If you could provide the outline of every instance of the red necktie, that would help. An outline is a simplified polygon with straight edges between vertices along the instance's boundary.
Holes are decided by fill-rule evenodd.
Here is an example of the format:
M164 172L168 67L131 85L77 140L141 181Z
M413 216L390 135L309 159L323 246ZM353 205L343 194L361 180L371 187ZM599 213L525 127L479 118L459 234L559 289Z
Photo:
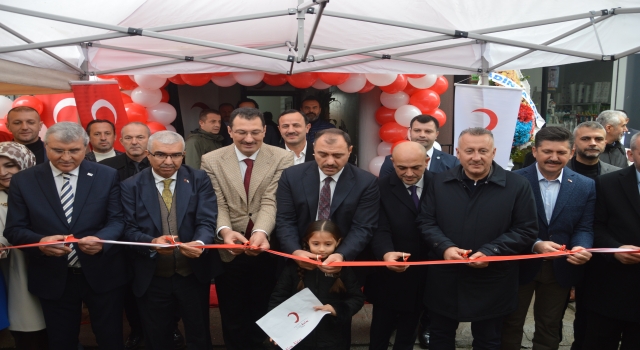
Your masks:
M318 214L318 220L330 220L331 197L331 193L330 184L333 179L330 176L324 179L324 184L321 190L320 195Z
M251 176L254 163L254 160L248 158L242 160L246 163L247 167L244 178L244 186L246 194L247 201L247 205L249 205L249 192ZM245 232L245 238L250 239L252 231L254 225L251 219L249 219Z

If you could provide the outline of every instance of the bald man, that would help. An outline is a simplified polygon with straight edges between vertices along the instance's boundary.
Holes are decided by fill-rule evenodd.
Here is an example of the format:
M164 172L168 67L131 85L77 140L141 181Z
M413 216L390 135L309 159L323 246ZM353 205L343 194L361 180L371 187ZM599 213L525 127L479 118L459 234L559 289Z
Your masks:
M432 174L426 169L429 161L425 147L416 142L404 142L395 147L391 158L396 172L382 178L378 182L381 197L378 227L372 238L372 248L376 258L385 261L418 261L427 259L427 247L421 239L420 232L415 220L419 213L424 190L432 180ZM367 279L365 290L369 300L374 304L370 336L370 349L387 349L392 332L397 329L393 350L412 349L416 339L426 278L424 266L389 266L380 268Z

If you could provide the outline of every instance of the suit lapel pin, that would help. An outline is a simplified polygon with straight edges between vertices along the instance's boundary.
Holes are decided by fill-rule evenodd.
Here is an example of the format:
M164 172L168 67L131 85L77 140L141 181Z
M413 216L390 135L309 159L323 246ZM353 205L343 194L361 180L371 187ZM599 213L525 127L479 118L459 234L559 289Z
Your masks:
M189 180L185 178L186 179L183 179L184 182L189 183Z
M440 156L435 157L438 159L440 159Z
M88 176L93 176L93 174L91 173L87 173Z
M571 179L567 179L568 182L571 183L572 183L572 180Z

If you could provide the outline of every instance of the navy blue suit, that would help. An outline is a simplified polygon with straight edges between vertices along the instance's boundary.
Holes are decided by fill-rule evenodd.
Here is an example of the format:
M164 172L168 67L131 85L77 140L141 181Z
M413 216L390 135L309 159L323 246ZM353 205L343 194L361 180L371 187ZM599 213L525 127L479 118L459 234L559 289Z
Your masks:
M571 249L577 245L587 249L592 247L594 238L593 223L596 197L595 184L593 180L583 176L566 167L564 169L559 192L550 222L547 222L535 163L525 168L513 172L523 176L530 182L536 202L539 228L538 241L552 241L561 245L566 245L567 249ZM579 280L583 273L583 267L569 264L566 259L561 258L553 260L555 277L559 285L566 287L572 287ZM519 276L520 284L527 284L533 280L542 266L542 259L520 260L520 272Z
M428 170L432 173L440 173L450 169L460 164L458 158L443 152L434 148L432 156L430 160L430 165ZM391 160L391 155L387 155L380 169L379 178L386 176L395 172L393 164Z
M28 275L29 291L40 298L50 341L50 349L70 349L77 346L81 313L81 300L87 304L92 314L92 325L100 347L115 349L122 348L122 298L126 281L125 260L122 246L104 244L102 251L94 255L88 255L75 246L82 268L78 269L69 269L67 256L55 257L43 255L38 248L24 249L29 256ZM107 240L120 240L123 230L123 223L117 172L109 167L87 161L81 161L74 197L72 220L69 225L64 214L50 164L46 162L17 173L11 180L6 228L4 234L14 245L37 243L45 236L70 234L79 239L88 236L94 236Z

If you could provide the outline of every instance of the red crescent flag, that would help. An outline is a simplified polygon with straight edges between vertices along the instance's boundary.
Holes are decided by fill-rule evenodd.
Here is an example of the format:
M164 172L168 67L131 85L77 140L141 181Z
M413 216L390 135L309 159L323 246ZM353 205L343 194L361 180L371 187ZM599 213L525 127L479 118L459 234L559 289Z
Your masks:
M72 81L70 83L76 102L78 112L82 126L86 128L87 124L91 121L97 119L101 119L108 120L115 124L116 130L116 141L114 145L117 150L124 150L119 142L121 129L128 123L128 118L124 106L117 81Z
M75 109L74 93L63 93L61 94L35 95L35 97L42 101L44 108L41 116L41 120L47 128L56 123L58 116L77 113Z

